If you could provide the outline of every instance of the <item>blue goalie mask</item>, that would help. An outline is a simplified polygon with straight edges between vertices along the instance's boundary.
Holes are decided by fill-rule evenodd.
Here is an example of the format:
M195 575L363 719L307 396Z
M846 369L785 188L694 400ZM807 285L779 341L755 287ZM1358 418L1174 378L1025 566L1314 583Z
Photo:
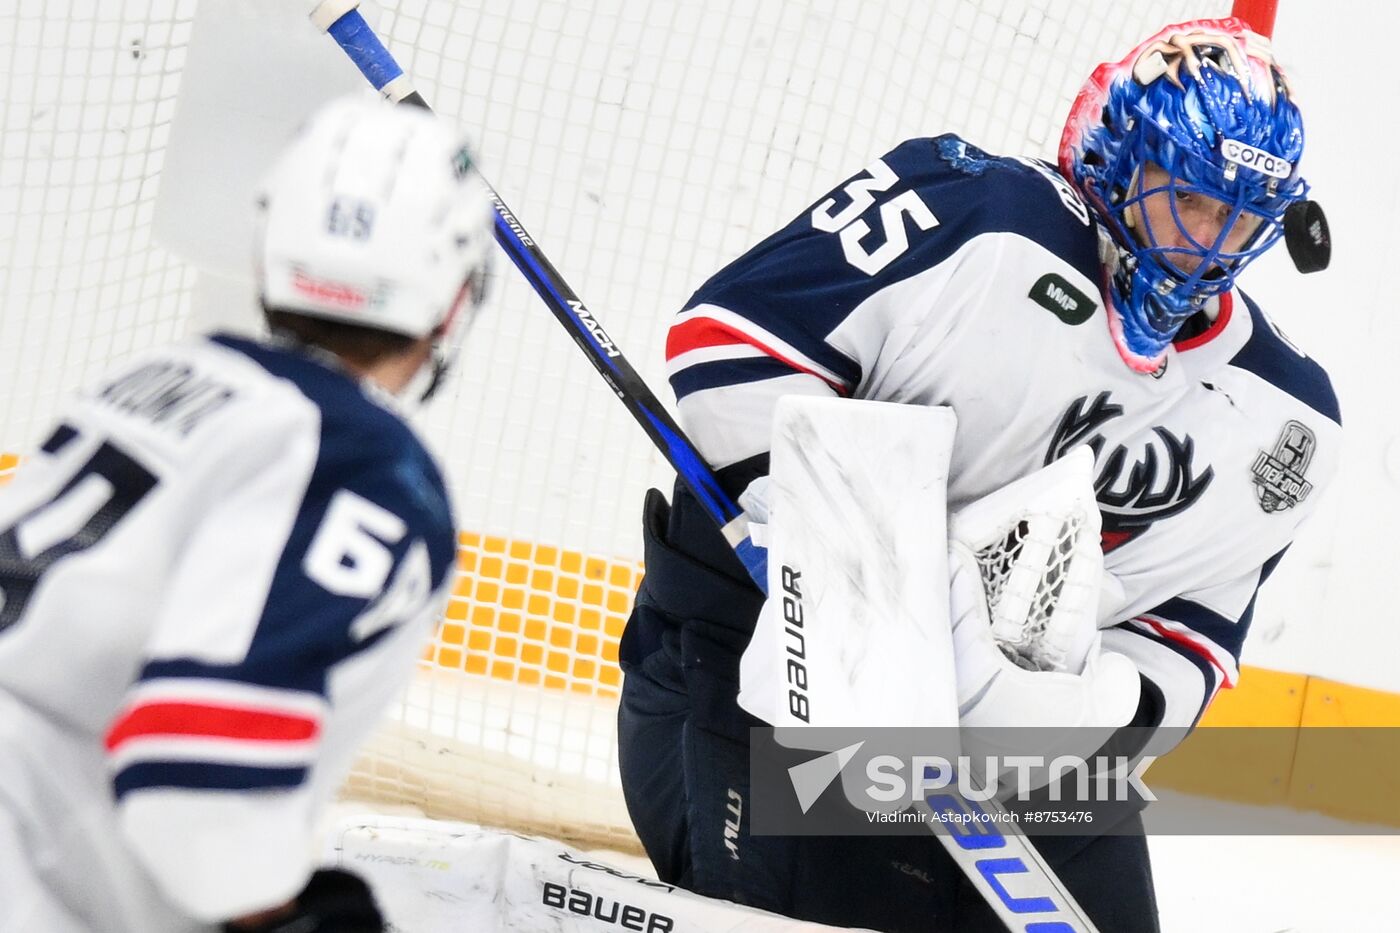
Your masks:
M1101 218L1116 248L1109 281L1110 324L1121 354L1133 369L1154 371L1181 325L1213 297L1231 289L1238 273L1282 237L1286 209L1307 197L1308 188L1296 168L1303 149L1302 120L1280 68L1274 63L1267 39L1253 33L1238 19L1198 20L1168 27L1138 46L1121 62L1100 64L1077 97L1060 143L1059 167Z

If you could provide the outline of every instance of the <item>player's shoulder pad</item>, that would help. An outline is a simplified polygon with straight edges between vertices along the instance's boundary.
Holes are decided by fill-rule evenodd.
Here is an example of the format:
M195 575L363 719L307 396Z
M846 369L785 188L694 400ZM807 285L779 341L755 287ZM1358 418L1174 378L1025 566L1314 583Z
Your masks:
M1251 372L1340 426L1341 420L1339 403L1327 372L1322 366L1293 344L1252 299L1238 289L1234 294L1243 301L1253 324L1251 336L1230 361L1229 365Z
M455 525L441 470L411 427L397 414L370 397L354 379L299 352L227 335L218 335L210 340L244 355L275 377L288 382L319 410L320 418L317 461L307 493L308 499L347 487L404 519L415 537L423 537L431 553L435 581L442 579L438 569L450 564L455 548Z

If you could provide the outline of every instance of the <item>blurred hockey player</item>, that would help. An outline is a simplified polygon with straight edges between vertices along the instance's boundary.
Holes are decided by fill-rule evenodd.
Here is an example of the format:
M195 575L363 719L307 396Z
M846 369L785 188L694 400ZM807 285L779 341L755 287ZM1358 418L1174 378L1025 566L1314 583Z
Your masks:
M440 379L478 303L492 234L486 191L460 138L424 111L344 98L319 109L274 164L259 199L257 279L271 337L262 341L218 334L135 359L67 404L50 434L0 499L0 930L53 933L211 930L370 931L383 926L369 889L351 873L317 870L312 831L360 743L407 679L445 601L455 555L455 524L440 470L404 417Z
M1133 661L1141 687L1113 725L1192 727L1220 688L1233 686L1257 596L1335 471L1340 443L1339 408L1325 371L1289 342L1235 282L1242 270L1284 236L1301 271L1326 265L1327 228L1298 170L1304 137L1300 115L1267 41L1233 18L1171 25L1092 75L1074 103L1059 149L1059 165L990 155L954 135L909 140L872 162L701 286L673 322L665 352L682 423L733 496L761 513L774 400L791 393L952 406L959 421L947 488L953 511L1086 445L1092 450L1106 573L1097 611L1103 649ZM1001 929L1000 924L936 841L928 837L775 837L750 834L748 728L762 723L737 705L739 663L764 600L692 496L678 485L671 506L653 489L645 505L645 577L619 653L626 677L619 717L621 770L630 814L661 878L706 894L835 925L902 931ZM1033 840L1101 930L1158 929L1146 841L1130 834ZM971 665L983 680L957 684L963 720L997 695L994 667ZM1046 693L1038 708L1052 722L1065 692ZM953 606L955 621L977 612Z

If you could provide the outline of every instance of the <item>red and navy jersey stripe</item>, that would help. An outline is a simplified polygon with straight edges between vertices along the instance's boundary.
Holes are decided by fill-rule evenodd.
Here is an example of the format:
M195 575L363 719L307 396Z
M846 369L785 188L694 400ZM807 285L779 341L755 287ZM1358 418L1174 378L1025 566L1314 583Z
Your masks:
M1235 620L1186 597L1176 597L1130 620L1122 627L1135 635L1171 652L1194 666L1201 676L1201 701L1193 721L1198 720L1219 690L1233 688L1238 682L1240 656L1253 619L1259 589L1270 577L1286 552L1286 548L1269 559L1262 567L1254 591L1240 617Z
M329 710L328 683L338 666L378 643L392 629L356 630L355 625L395 583L414 549L427 552L429 590L436 591L444 584L456 558L456 532L443 481L433 460L403 421L366 395L355 380L300 353L230 337L216 337L213 341L253 359L272 375L291 382L316 406L320 416L315 463L290 523L290 530L269 581L249 584L267 586L258 619L220 619L221 605L209 605L210 631L222 639L242 624L252 632L243 655L236 660L216 661L192 656L149 658L106 734L106 745L118 797L147 788L254 789L298 786L315 759ZM396 541L381 542L392 564L380 593L331 592L306 572L307 554L336 496L347 492L401 519L406 530ZM231 566L219 572L237 575L239 567Z
M145 676L109 729L104 744L114 775L114 789L119 800L133 790L163 787L208 790L245 790L296 787L303 783L317 752L328 707L323 697L304 691L265 688L233 679L200 677L196 666L186 664L183 676Z

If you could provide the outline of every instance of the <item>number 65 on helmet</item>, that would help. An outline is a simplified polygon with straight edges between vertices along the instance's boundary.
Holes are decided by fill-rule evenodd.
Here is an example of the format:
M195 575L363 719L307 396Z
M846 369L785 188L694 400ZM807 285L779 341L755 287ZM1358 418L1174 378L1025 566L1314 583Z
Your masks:
M468 323L483 300L491 250L493 216L488 188L477 172L466 141L441 119L424 110L357 98L342 98L325 105L306 122L265 177L258 200L257 281L263 308L416 338L434 338L433 386L452 360Z

